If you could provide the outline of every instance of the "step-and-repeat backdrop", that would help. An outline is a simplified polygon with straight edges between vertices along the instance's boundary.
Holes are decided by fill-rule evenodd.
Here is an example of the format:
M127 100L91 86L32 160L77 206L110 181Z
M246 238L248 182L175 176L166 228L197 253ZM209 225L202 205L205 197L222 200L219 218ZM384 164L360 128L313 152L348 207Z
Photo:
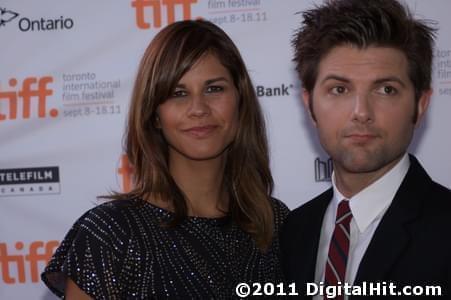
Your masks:
M55 299L40 281L39 274L61 239L76 218L97 203L96 196L115 190L130 189L130 167L122 151L122 136L132 85L140 58L152 37L164 26L176 20L202 18L218 24L231 36L241 50L253 80L266 117L271 148L272 168L276 185L275 195L293 209L330 186L331 165L326 154L322 151L301 104L299 84L293 67L290 40L300 21L298 12L310 7L315 0L178 0L62 1L1 0L0 5L0 299ZM451 2L447 0L412 0L407 2L418 17L439 21L439 30L434 70L434 95L427 118L418 130L410 151L417 155L434 179L451 188L451 141L449 132L451 128L451 23L449 17Z

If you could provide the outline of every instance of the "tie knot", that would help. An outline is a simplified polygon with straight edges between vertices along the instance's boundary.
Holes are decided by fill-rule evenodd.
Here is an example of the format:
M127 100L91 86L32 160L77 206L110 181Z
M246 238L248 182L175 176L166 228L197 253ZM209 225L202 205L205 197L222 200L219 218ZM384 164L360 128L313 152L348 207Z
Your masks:
M336 224L343 223L349 223L352 217L352 214L349 205L349 201L347 200L342 200L339 204L338 206L336 220Z

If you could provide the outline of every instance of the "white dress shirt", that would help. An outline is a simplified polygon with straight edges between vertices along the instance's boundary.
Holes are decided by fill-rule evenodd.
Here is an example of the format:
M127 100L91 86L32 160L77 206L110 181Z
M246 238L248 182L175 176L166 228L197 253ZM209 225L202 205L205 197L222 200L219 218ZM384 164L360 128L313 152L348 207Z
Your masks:
M400 161L389 171L376 181L349 199L350 208L353 216L350 225L350 244L345 279L347 283L352 284L354 281L362 258L380 221L391 203L405 176L410 165L407 152ZM316 264L315 279L315 283L324 282L324 276L330 241L335 227L335 220L338 203L345 198L337 188L335 181L335 175L332 173L333 198L328 207L325 214L322 225ZM324 299L319 295L312 298L315 299Z

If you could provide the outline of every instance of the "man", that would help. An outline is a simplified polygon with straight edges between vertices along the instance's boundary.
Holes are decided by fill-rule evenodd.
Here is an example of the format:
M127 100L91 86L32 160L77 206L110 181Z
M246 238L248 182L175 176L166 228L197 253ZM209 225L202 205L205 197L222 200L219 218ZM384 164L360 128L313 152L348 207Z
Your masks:
M414 131L426 112L431 96L431 72L434 30L425 23L414 19L407 9L394 0L338 0L329 2L304 13L303 25L293 40L297 70L303 85L303 101L318 132L320 142L333 161L334 171L332 181L333 187L290 213L281 236L283 267L288 281L296 283L297 290L303 297L318 290L312 283L324 282L322 286L343 295L346 284L363 287L373 282L373 293L411 293L412 289L402 290L405 286L428 285L440 286L442 295L451 296L451 191L432 181L415 157L406 153ZM322 295L313 299L323 299Z

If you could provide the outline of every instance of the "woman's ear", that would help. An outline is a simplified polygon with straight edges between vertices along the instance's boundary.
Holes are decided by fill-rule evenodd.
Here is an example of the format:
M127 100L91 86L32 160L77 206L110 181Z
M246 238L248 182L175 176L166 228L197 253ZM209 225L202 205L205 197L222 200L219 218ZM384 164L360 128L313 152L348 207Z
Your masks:
M158 114L159 113L156 113L154 118L153 119L154 127L160 129L161 129L161 125L160 118Z

